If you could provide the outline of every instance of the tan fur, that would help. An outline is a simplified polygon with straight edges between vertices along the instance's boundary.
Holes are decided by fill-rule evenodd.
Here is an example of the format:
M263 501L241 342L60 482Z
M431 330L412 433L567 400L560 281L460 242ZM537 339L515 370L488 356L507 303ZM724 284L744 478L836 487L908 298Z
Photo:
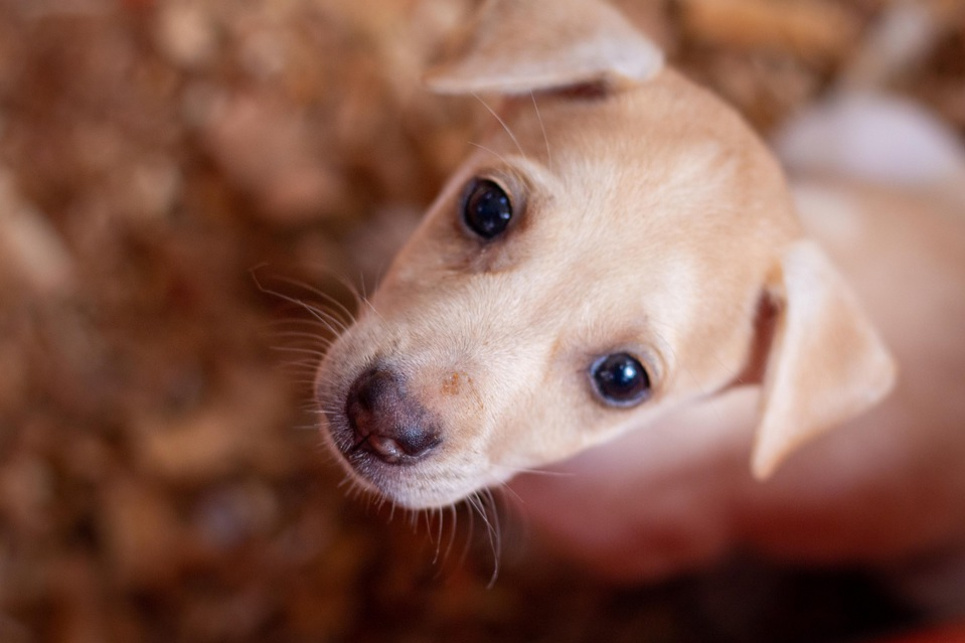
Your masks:
M919 343L937 344L938 335L909 318L897 333L890 319L942 308L953 291L932 285L941 270L913 265L893 276L894 262L922 260L919 255L891 258L892 246L856 248L892 233L877 230L886 222L908 227L901 217L863 219L858 205L845 207L857 238L823 248L805 236L784 177L773 156L732 110L670 69L653 69L652 46L607 8L582 0L571 38L555 41L572 3L536 2L515 10L515 0L492 0L452 61L429 77L446 91L487 91L506 95L498 125L453 176L355 324L335 343L319 369L318 394L332 434L346 431L345 400L352 383L374 363L387 364L405 381L404 391L439 422L441 442L427 458L402 466L380 465L357 480L400 504L415 508L445 505L532 468L545 466L588 451L561 468L578 474L571 481L527 475L513 483L534 520L557 535L559 547L620 574L656 576L697 564L742 540L787 555L838 556L892 552L935 541L963 520L939 515L949 504L938 501L927 516L927 493L946 482L942 474L923 470L927 457L952 446L964 453L955 406L917 379L936 381ZM639 356L652 376L653 396L634 408L608 408L593 394L588 371L594 359L624 349ZM482 245L459 223L460 195L473 176L500 184L514 202L514 223L506 238ZM534 10L551 12L555 30L528 30L521 24L494 19ZM865 415L894 385L894 363L875 325L896 348L905 378L892 400ZM925 247L944 241L947 261L964 276L962 242L908 238ZM963 383L965 357L943 352L948 380ZM504 46L480 85L476 73L493 55L494 29ZM965 321L959 287L947 322L950 326ZM595 45L608 28L620 33L614 48ZM915 445L923 421L936 446ZM916 528L893 531L902 524L902 511L916 515ZM897 303L887 284L906 286ZM825 250L847 267L843 278ZM628 58L647 73L628 73Z

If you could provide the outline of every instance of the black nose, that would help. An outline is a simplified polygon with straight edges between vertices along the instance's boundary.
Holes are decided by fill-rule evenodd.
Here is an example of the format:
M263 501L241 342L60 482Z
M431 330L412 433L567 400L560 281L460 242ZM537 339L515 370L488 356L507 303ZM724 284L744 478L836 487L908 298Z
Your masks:
M355 436L354 450L366 452L389 464L411 463L421 459L440 444L441 440L425 408L406 394L401 377L388 369L372 369L360 375L352 385L346 398L346 414Z

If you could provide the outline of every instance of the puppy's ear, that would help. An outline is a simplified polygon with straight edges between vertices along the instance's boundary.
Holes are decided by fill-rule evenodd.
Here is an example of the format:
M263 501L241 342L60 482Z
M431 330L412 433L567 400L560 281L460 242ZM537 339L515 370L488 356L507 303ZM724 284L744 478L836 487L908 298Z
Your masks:
M613 88L646 81L663 67L663 54L654 44L635 29L615 9L599 0L487 0L466 32L461 35L453 57L426 73L425 81L429 88L440 93L496 92L502 94L521 94L595 84Z
M811 241L797 241L785 253L781 262L781 279L773 294L778 308L773 338L765 367L761 415L752 456L752 471L759 480L768 477L787 456L806 441L865 410L883 398L893 386L896 374L894 362L853 295L822 251Z

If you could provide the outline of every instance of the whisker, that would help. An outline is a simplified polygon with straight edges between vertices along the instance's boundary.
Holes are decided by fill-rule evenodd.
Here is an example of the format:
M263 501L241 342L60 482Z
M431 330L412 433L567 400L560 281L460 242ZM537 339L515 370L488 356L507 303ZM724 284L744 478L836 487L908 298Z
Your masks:
M502 155L488 147L481 144L470 141L469 145L476 148L493 155L506 165L509 165L508 160Z
M442 539L442 535L444 520L443 508L436 508L432 510L434 515L436 515L436 519L437 525L435 541L435 550L433 560L434 565L438 564L441 549Z
M531 89L530 93L534 109L544 141L547 157L547 163L552 164L552 156L549 142L547 134L536 99L535 93Z
M474 98L476 98L499 123L515 145L523 158L527 158L527 156L516 137L507 124L480 96L473 92L472 94Z
M469 522L466 534L466 540L458 560L458 564L461 566L465 564L472 542L472 536L475 529L475 512L470 501L467 497L465 504L471 509L467 513Z
M487 589L492 589L497 581L501 567L502 547L502 536L498 510L492 497L488 489L486 489L492 513L491 527L489 528L490 544L493 560L493 570L487 585Z
M498 576L500 565L501 548L502 544L498 521L498 512L495 507L495 502L489 489L484 489L468 496L467 501L483 521L488 537L494 563L493 572L487 586L492 589ZM490 520L490 507L494 511Z
M326 351L321 351L316 349L296 347L276 347L278 346L269 348L274 352L290 354L312 356L310 357L320 358L324 357Z
M450 555L456 537L458 512L457 508L455 504L451 504L448 508L452 517L452 524L450 536L444 555L444 559L448 559Z
M548 476L551 477L573 477L575 474L571 472L549 470L536 468L514 467L502 466L497 464L493 464L492 467L497 470L507 471L512 475L522 474Z
M299 332L313 333L317 336L320 331L329 331L334 328L343 329L341 320L335 316L322 309L315 307L313 312L317 313L310 319L304 319L306 318L278 320L273 322L268 325L273 331L278 333L287 332ZM325 317L325 321L318 321L317 316Z
M326 347L331 344L334 340L320 336L317 332L290 330L292 331L278 331L274 336L280 339L293 340L306 340L312 343L316 343L322 346Z
M344 328L348 326L355 318L355 314L341 302L330 294L302 282L284 277L276 277L279 282L301 288L312 294L333 307L332 313L338 312ZM275 291L263 288L256 279L256 283L264 293L280 297L284 300L300 305L305 305L302 301ZM346 280L340 277L336 277L341 285L346 288L356 301L360 300L358 294L353 286Z

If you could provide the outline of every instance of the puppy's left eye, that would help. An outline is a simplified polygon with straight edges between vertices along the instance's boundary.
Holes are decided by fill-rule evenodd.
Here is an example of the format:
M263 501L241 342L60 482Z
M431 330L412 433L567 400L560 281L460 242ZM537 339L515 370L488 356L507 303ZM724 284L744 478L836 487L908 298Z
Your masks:
M463 203L463 220L467 227L481 238L487 240L494 238L505 231L513 216L513 210L511 200L504 190L496 182L486 179L475 179L468 187Z
M626 352L621 352L605 356L597 360L591 368L591 377L596 391L603 401L609 405L625 407L636 405L649 397L651 392L651 382L647 371L638 359Z

